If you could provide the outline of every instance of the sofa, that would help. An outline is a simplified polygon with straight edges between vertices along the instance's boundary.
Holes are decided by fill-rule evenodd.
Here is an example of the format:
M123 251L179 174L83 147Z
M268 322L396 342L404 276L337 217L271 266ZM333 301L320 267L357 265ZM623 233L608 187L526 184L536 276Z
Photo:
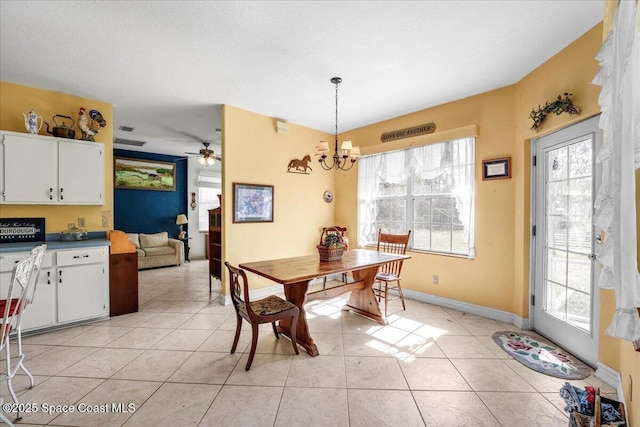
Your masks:
M181 265L184 261L184 246L182 241L168 237L167 231L153 234L135 233L126 233L128 240L136 247L136 251L138 255L138 269L143 269L166 266Z

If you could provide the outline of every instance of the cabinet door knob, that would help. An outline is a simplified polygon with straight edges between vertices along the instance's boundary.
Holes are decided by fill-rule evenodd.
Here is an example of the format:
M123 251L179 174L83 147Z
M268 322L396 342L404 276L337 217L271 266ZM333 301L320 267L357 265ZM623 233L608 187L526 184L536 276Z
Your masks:
M49 199L52 200L53 200L53 188L50 188L50 192Z
M49 284L51 284L50 275L51 277L51 273L49 270L47 273L47 284L51 285Z
M59 279L59 283L62 283L62 271L58 271Z
M63 188L60 188L60 199L62 200L64 199L63 192Z

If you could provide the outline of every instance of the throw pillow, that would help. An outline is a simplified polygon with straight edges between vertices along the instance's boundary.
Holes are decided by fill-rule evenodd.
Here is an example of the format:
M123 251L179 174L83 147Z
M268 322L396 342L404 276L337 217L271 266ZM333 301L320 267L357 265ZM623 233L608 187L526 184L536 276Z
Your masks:
M128 239L131 243L135 245L136 248L140 248L139 235L136 233L126 233L126 235Z
M140 240L140 244L142 248L149 247L169 246L168 239L168 232L160 232L162 233L148 234L140 234L139 238Z

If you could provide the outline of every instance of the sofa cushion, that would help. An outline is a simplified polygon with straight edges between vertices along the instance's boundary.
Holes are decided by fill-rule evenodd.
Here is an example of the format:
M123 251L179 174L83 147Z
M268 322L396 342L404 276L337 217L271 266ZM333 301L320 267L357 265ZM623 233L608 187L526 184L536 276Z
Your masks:
M169 246L168 239L168 232L160 232L162 233L150 234L140 234L139 237L140 243L140 247L144 249L154 247Z
M145 256L145 252L141 249L136 249L136 254L137 252L138 257L143 257Z
M175 255L176 251L174 247L170 246L160 246L158 247L148 247L143 249L145 253L146 257L158 256L165 255Z
M136 248L140 248L139 236L138 233L126 233L126 235L128 239Z

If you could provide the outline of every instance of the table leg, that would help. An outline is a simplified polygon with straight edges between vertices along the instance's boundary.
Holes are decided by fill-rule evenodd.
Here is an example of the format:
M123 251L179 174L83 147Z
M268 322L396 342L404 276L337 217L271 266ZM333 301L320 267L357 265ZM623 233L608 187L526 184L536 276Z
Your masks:
M285 295L286 299L294 303L299 308L300 312L296 329L297 343L306 349L307 353L313 357L319 355L318 349L311 336L306 318L306 313L304 307L309 281L304 281L284 286ZM279 331L290 338L291 320L280 320L278 326Z
M347 303L342 310L349 310L372 319L381 324L385 325L387 324L381 313L378 302L375 296L373 289L374 280L378 269L377 267L352 271L355 281L364 281L364 287L360 290L353 290Z

